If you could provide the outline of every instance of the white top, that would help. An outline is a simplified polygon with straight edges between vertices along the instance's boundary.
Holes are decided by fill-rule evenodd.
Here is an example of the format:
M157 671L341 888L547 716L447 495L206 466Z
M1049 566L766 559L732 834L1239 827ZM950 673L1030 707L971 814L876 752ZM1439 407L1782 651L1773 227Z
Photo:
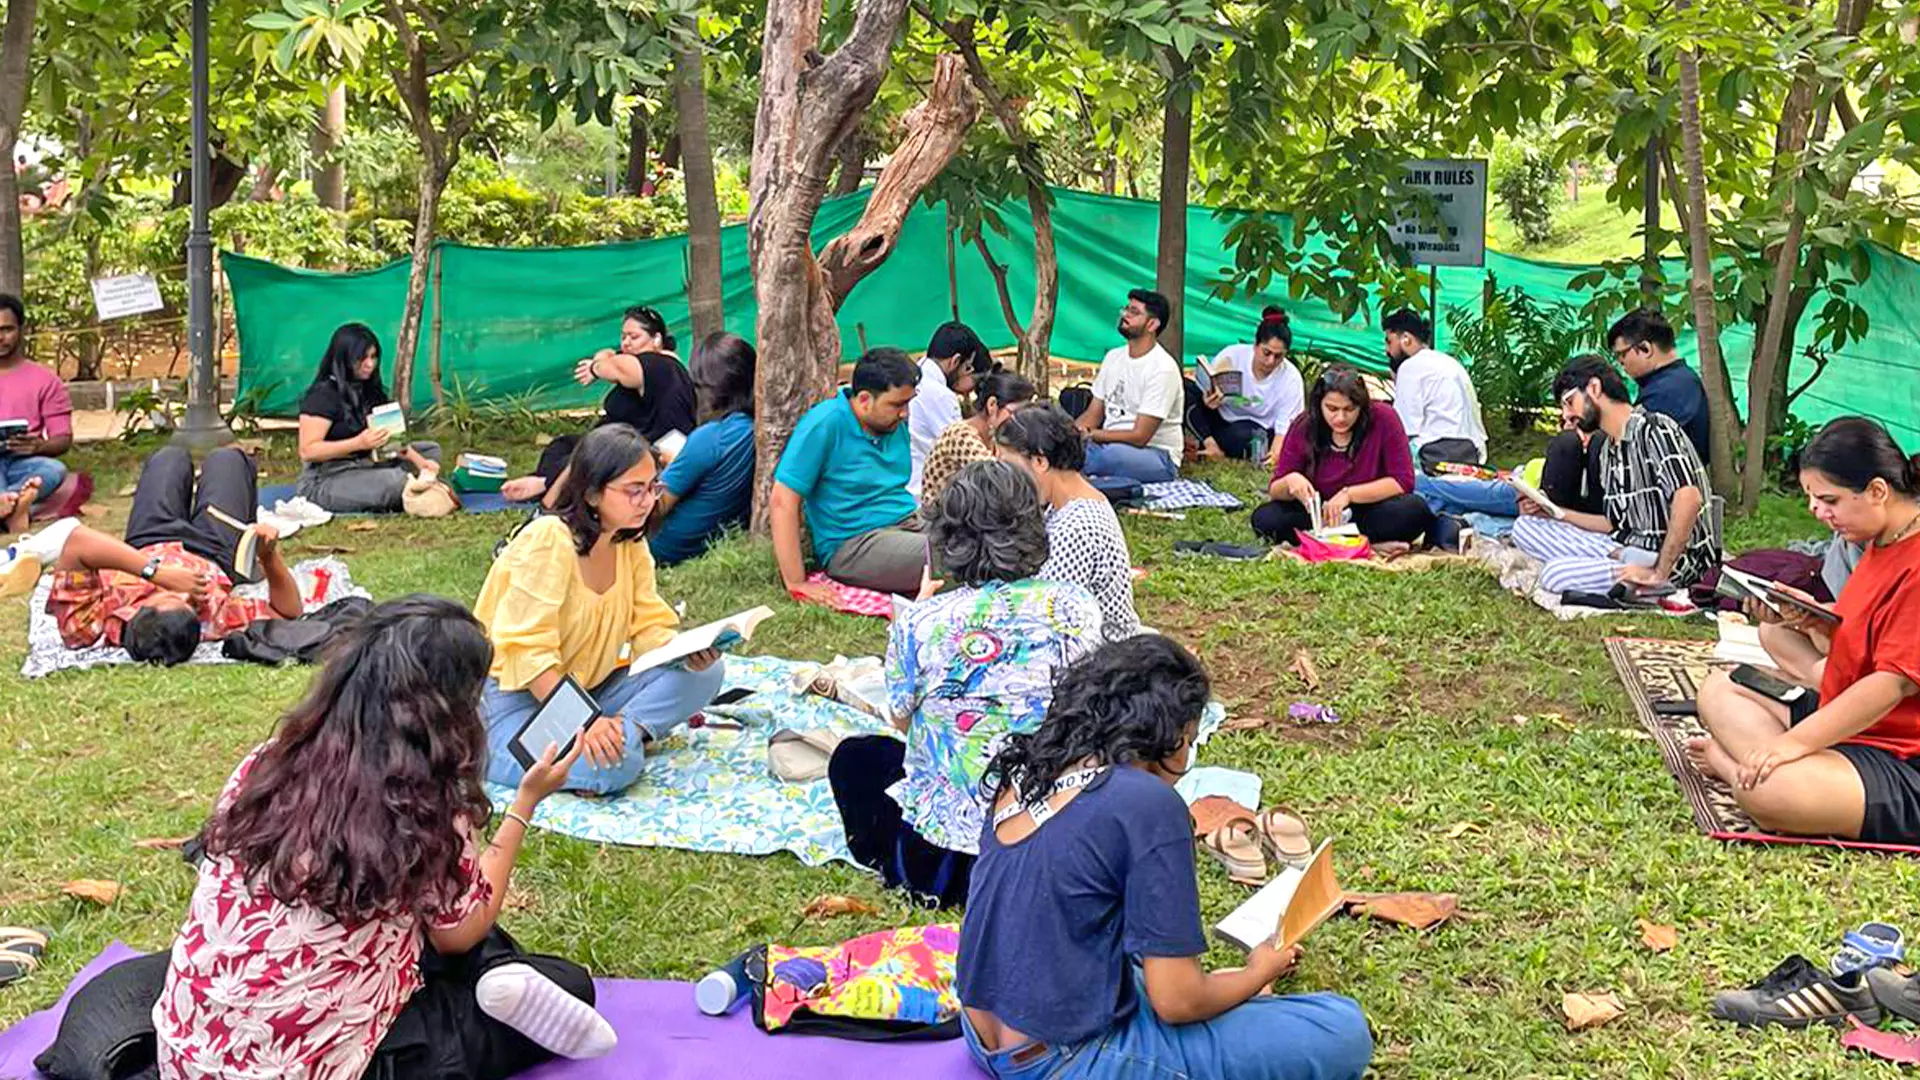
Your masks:
M1184 449L1183 415L1184 391L1182 374L1178 363L1157 343L1151 350L1137 358L1130 355L1125 345L1114 348L1106 354L1092 387L1093 396L1104 403L1104 430L1127 430L1133 428L1136 416L1145 415L1162 420L1147 444L1167 452L1176 466L1182 462Z
M1452 356L1426 348L1405 359L1395 377L1394 407L1402 422L1416 454L1427 444L1440 439L1466 439L1473 443L1484 462L1487 446L1487 437L1476 392L1466 369Z
M1231 345L1220 351L1212 363L1215 369L1223 359L1235 370L1242 372L1245 391L1237 400L1231 398L1222 404L1219 412L1227 420L1250 420L1282 437L1305 408L1304 380L1292 362L1284 361L1263 381L1255 376L1255 346L1243 343Z
M911 448L911 471L907 489L917 499L921 492L924 463L935 443L948 426L962 419L961 400L949 387L946 375L933 359L923 357L919 362L921 374L916 395L909 407L908 425Z

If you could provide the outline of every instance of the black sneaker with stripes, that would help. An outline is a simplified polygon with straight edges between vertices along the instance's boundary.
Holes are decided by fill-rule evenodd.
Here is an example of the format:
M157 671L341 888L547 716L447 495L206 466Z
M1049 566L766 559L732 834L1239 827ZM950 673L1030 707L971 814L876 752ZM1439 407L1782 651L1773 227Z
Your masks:
M1841 1024L1851 1014L1867 1025L1877 1024L1883 1014L1865 979L1857 972L1841 977L1834 976L1799 955L1789 957L1764 978L1747 989L1722 992L1715 997L1710 1012L1715 1017L1751 1027L1771 1024L1798 1029L1818 1023Z

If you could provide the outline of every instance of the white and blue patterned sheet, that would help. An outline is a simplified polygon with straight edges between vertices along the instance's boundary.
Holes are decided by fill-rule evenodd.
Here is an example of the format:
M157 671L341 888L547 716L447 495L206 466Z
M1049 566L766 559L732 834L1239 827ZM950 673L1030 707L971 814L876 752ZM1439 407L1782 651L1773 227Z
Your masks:
M1196 508L1214 508L1228 510L1242 509L1243 502L1235 496L1221 491L1201 481L1179 479L1167 482L1144 484L1142 490L1149 509L1160 511L1173 511Z

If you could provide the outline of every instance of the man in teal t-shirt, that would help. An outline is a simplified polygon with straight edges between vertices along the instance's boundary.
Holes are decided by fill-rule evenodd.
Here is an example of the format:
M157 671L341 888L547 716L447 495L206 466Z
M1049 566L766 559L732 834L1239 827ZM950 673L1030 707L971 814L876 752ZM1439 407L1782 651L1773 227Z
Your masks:
M798 598L825 601L824 590L807 585L800 536L802 506L812 535L815 556L830 577L845 584L910 596L917 594L926 565L926 542L914 499L906 489L911 473L911 446L906 421L921 373L902 350L880 347L864 354L855 366L849 388L811 408L800 420L776 467L770 505L770 520L777 562L786 589Z

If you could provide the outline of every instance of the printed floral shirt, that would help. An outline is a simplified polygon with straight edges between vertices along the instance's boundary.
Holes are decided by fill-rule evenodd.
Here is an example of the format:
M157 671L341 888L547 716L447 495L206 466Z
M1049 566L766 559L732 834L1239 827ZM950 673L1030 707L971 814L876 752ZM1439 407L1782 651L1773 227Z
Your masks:
M261 885L250 884L230 859L217 857L202 865L187 919L173 945L164 990L153 1010L160 1080L359 1080L408 999L422 986L418 965L425 932L412 916L392 917L349 926L305 905L284 905ZM459 900L429 925L434 929L452 928L490 901L491 893L470 842L460 867L464 882ZM260 752L258 748L237 768L222 794L217 813L229 805Z
M908 823L929 843L976 855L984 817L980 781L1003 736L1035 730L1046 716L1056 675L1102 642L1102 611L1092 594L1078 584L1027 580L958 589L909 606L892 624L886 662L889 704L895 716L909 716L903 780L889 789Z
M119 647L124 626L144 605L167 591L140 576L114 570L56 572L46 608L55 619L67 648L86 649L102 642ZM158 556L163 567L181 568L200 574L212 574L212 583L202 601L195 606L205 641L216 641L241 631L254 621L279 617L267 599L234 597L232 580L209 561L186 550L179 542L167 542L140 548L140 553L150 558Z

